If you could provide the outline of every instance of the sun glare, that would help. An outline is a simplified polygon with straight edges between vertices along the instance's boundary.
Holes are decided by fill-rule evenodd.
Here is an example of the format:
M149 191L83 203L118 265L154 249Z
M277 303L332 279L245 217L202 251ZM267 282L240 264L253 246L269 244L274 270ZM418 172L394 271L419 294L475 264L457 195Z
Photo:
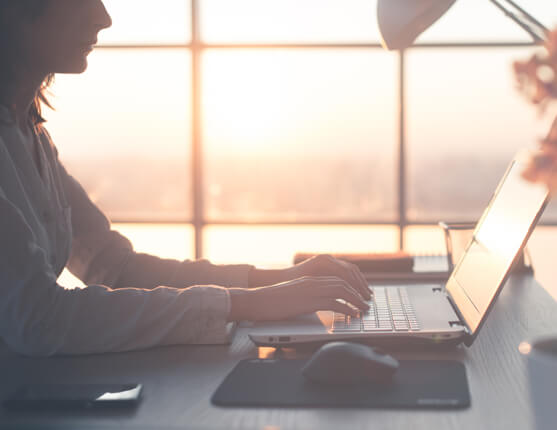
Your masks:
M265 151L265 146L273 142L276 136L280 134L289 106L288 93L289 82L285 81L284 75L279 68L267 67L259 57L246 52L222 53L209 52L204 56L203 97L203 108L205 123L204 129L217 141L227 141L234 140L235 151L250 153L254 151Z
M392 152L395 137L396 93L394 81L395 55L381 51L351 50L280 50L236 49L232 50L212 49L204 53L202 82L204 142L208 152L276 155L285 154L326 155L332 158L349 149L367 156Z

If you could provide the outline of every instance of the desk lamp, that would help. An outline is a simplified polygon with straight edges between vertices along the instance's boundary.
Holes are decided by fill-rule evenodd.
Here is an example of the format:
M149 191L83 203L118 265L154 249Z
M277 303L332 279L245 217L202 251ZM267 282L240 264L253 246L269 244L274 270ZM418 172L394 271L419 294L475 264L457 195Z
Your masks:
M452 7L457 0L378 0L377 9L377 15L379 28L382 38L383 46L390 50L401 50L410 47L418 36L431 26ZM534 42L539 44L545 41L549 32L540 22L511 0L485 0L489 1L531 36Z

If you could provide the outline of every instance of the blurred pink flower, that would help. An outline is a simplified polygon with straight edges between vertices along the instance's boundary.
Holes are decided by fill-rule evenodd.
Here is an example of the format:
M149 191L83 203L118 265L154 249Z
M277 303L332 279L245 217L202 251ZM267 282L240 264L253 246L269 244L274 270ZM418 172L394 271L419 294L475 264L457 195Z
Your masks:
M522 62L514 62L514 69L519 88L532 103L538 105L543 113L549 105L557 100L557 28L548 35L544 52L533 55L529 60ZM526 179L535 182L546 183L552 192L557 192L557 118L555 118L547 136L540 143L540 151L532 157L531 161L523 174Z
M528 60L524 62L515 62L514 67L518 85L524 94L535 104L539 104L544 109L552 99L557 98L557 29L548 35L548 41L545 46L546 49L544 53L538 53L534 55Z

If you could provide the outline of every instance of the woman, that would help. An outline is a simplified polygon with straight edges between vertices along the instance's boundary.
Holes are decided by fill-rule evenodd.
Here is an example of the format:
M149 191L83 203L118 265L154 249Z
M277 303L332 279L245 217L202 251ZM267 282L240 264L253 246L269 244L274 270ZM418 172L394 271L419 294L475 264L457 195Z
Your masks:
M15 350L30 355L74 354L130 350L168 344L222 342L225 336L227 322L245 320L275 320L320 310L332 310L352 315L368 307L364 300L371 298L366 281L356 267L327 256L320 256L284 270L262 270L246 265L215 266L206 261L173 261L134 252L128 240L110 228L109 221L91 201L77 181L66 172L50 139L41 116L41 102L46 102L43 92L55 73L82 73L87 67L87 58L101 30L112 24L101 0L0 0L0 337ZM57 285L56 280L65 265L89 286L83 289L67 290Z

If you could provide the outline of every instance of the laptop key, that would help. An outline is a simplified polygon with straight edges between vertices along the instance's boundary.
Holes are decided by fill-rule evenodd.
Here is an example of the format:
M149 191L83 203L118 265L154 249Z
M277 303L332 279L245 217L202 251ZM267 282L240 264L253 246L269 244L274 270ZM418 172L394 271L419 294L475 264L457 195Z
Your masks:
M361 331L361 327L358 323L358 325L346 324L334 324L332 328L333 332L356 332Z
M333 325L333 332L358 332L363 330L365 332L390 332L395 331L399 332L418 331L421 329L409 297L408 293L404 287L374 287L374 298L369 301L370 309L360 313L360 318L355 318L341 314L335 314Z
M388 331L392 331L392 329L391 328L377 327L364 327L364 332L373 332Z

